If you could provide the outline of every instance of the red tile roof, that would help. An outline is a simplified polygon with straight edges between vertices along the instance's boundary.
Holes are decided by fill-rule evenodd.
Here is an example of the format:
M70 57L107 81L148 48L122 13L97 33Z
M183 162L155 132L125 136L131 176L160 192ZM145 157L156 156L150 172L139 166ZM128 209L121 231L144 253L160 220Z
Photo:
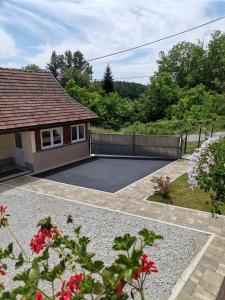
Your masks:
M98 118L95 114L67 95L64 90L50 73L46 71L36 72L28 72L15 69L10 69L0 68L0 130L5 130L31 127L79 121L88 121Z

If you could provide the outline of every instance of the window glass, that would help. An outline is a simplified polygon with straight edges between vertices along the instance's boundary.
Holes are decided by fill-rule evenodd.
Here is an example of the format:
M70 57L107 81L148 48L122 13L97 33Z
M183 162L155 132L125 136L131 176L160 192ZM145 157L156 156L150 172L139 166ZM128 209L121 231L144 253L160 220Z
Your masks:
M77 127L75 126L73 127L72 128L72 140L74 141L78 139L77 132Z
M53 129L53 144L61 144L61 129L59 128L57 129Z
M21 148L22 150L22 142L21 133L17 132L15 134L15 143L17 148Z
M49 130L44 130L46 131L42 131L42 146L44 147L51 146L51 134Z
M84 125L82 125L78 127L79 129L79 139L84 139L85 135L84 134Z

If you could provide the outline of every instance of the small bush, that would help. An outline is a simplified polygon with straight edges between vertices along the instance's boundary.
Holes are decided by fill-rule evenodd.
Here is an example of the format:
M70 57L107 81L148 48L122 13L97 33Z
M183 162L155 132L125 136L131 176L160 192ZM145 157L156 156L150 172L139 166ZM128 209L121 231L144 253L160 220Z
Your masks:
M164 198L170 198L171 188L170 182L171 184L171 182L169 177L167 176L165 177L161 176L159 177L153 177L152 182L155 183L154 188L156 190L156 194L158 194Z

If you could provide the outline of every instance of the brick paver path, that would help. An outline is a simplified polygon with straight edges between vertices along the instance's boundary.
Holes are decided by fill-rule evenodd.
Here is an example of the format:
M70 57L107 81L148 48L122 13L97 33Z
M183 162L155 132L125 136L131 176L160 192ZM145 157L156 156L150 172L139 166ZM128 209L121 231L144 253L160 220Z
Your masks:
M143 200L148 196L154 192L153 185L150 180L154 176L168 175L173 179L186 172L188 167L188 160L180 160L170 164L150 175L113 194L69 185L65 184L27 176L9 180L2 185L8 186L12 186L31 191L64 198L69 200L97 206L100 207L133 214L187 227L210 232L214 234L211 242L197 265L187 280L179 294L175 298L178 300L215 300L225 276L225 217L221 216L216 219L212 218L211 214L206 213L189 209L155 203Z

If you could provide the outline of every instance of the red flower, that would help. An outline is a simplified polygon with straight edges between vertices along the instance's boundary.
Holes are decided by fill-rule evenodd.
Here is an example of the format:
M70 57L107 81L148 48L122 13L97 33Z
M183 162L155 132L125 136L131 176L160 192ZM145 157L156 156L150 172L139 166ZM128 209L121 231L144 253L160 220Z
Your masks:
M70 300L71 298L72 293L70 289L68 288L65 290L66 281L64 280L61 287L61 291L56 294L56 297L60 297L59 300Z
M38 291L37 291L35 295L35 300L44 300L44 297L42 293Z
M125 282L123 280L119 280L117 287L117 296L120 297L123 295L123 289Z
M37 235L34 235L30 243L30 246L34 253L38 254L41 250L42 250L49 244L51 239L55 236L57 235L55 229L53 229L49 230L45 228L46 229L41 229L39 230Z
M83 275L81 272L80 274L76 274L70 277L68 284L69 287L71 291L78 290L76 291L80 291L81 288L79 284L80 284L80 283L83 279Z
M148 255L147 254L143 254L141 257L141 262L142 266L135 271L132 276L133 278L133 279L137 280L140 276L141 273L145 273L149 274L153 272L156 273L158 272L158 270L155 263L153 261L149 261L148 259Z
M7 206L0 205L0 214L2 214L6 212Z
M3 267L3 266L0 265L0 276L2 276L6 275L6 273Z

